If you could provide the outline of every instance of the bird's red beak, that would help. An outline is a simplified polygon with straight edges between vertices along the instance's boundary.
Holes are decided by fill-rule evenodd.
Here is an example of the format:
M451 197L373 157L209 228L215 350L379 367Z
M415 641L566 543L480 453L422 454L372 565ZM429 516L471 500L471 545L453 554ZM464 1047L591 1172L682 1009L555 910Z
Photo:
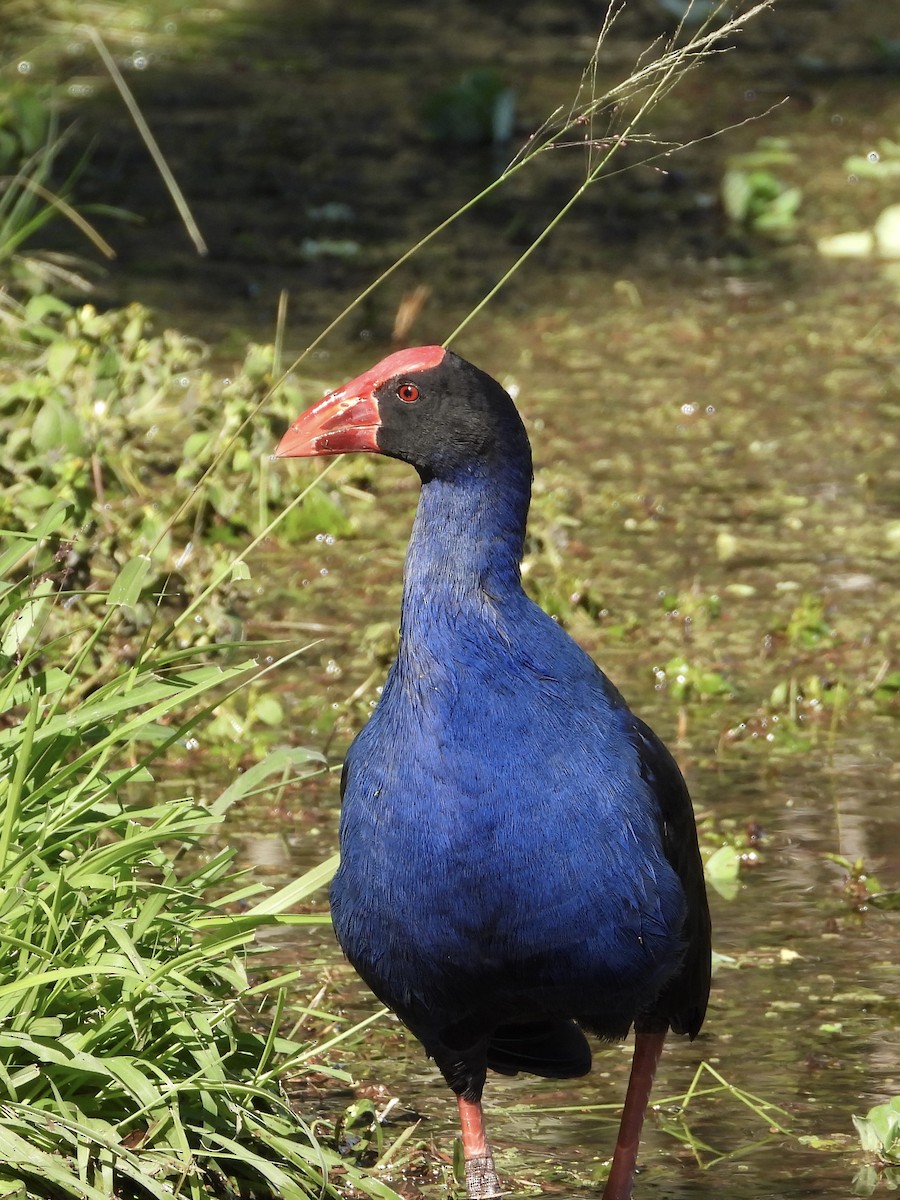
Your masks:
M379 411L370 380L361 376L339 389L330 393L296 420L282 437L275 452L276 458L326 456L356 451L379 452L376 435L381 423Z
M445 357L445 350L440 346L426 346L397 351L344 386L330 393L297 419L282 438L275 452L275 457L305 457L335 455L353 451L381 452L376 439L381 420L376 396L387 380L404 373L428 370L439 365Z

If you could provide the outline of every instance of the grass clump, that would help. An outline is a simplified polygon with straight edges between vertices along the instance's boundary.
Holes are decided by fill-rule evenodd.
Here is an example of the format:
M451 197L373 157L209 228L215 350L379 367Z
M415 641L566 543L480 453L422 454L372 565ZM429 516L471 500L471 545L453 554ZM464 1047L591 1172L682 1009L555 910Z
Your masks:
M280 779L317 768L316 755L300 749L279 749L206 807L189 798L160 800L149 769L173 743L184 740L218 697L257 671L245 648L219 647L219 661L201 660L198 651L150 645L102 679L85 678L85 665L120 617L108 594L93 597L94 621L60 601L56 535L69 513L58 503L32 533L6 534L0 556L0 1069L5 1102L0 1113L0 1193L32 1197L189 1196L243 1195L293 1197L336 1195L328 1173L337 1167L370 1194L390 1194L323 1147L285 1099L281 1079L311 1057L310 1046L280 1035L269 982L251 986L244 954L259 924L293 919L282 912L328 876L321 871L247 909L262 888L236 875L231 847L201 854L231 804L276 771ZM253 1028L263 1008L267 1035Z

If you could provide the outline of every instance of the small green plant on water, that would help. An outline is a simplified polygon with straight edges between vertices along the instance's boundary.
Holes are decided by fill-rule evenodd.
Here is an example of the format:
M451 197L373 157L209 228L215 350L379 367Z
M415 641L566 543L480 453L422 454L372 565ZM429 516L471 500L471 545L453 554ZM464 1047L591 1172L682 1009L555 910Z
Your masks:
M749 818L743 822L732 820L719 820L708 814L697 822L706 880L724 900L734 900L740 888L740 874L758 866L764 861L763 848L765 841L765 830L755 819Z
M761 138L753 151L731 157L720 186L723 209L728 220L735 226L771 240L785 241L795 237L798 226L797 216L802 199L802 189L784 182L776 172L782 168L795 166L797 160L785 139Z
M691 624L705 625L720 619L722 612L722 600L717 592L707 593L696 587L681 592L660 592L660 603L667 616L673 619L680 619Z
M862 858L852 860L842 855L834 853L826 853L823 858L839 867L845 873L842 885L843 893L849 905L858 912L866 912L875 897L883 895L881 883L875 875L871 872ZM883 907L889 907L886 903Z
M265 685L250 684L218 705L205 730L206 736L215 748L218 756L233 767L244 761L253 762L267 753L279 738L284 721L284 710L280 702Z
M549 580L541 569L533 570L535 562L526 562L523 566L523 576L528 593L533 596L539 605L564 626L568 627L576 615L581 614L594 623L604 623L609 614L591 581L562 570L555 571ZM613 630L612 637L619 635Z
M802 678L792 674L788 678L779 680L772 688L767 700L753 713L734 723L722 733L719 749L739 743L765 745L789 752L800 752L808 749L824 734L831 737L857 697L848 685L839 679L812 674Z
M346 1157L351 1156L363 1166L370 1166L375 1164L384 1152L384 1134L382 1122L372 1100L365 1098L360 1098L347 1107L337 1123L335 1131L335 1142L340 1153Z
M661 666L654 667L653 672L657 690L665 691L678 704L683 706L695 702L702 702L717 698L733 695L733 687L722 673L710 669L704 665L694 664L679 654Z
M125 495L144 501L155 495L150 476L165 471L160 424L170 425L174 437L182 420L175 405L186 402L189 382L207 355L203 344L170 331L155 338L150 332L150 312L137 305L100 314L90 304L75 308L44 294L28 302L18 339L33 345L34 372L26 379L17 374L0 383L0 424L6 432L0 466L7 483L2 502L6 522L24 522L30 511L39 511L56 498L71 500L84 520L93 507Z
M773 684L766 700L756 711L731 725L722 735L719 750L736 743L758 743L776 746L785 751L801 751L809 748L823 733L832 734L864 689L853 689L841 678L837 670L832 673L795 670ZM838 644L838 635L828 618L822 597L807 593L795 605L786 619L779 623L770 637L773 643L782 643L806 656L812 651L833 650Z
M424 105L423 114L431 136L439 143L464 146L501 145L510 139L515 125L515 91L508 86L499 72L490 67L467 72L457 81L433 94Z
M698 704L733 696L733 687L724 675L705 664L692 663L680 653L663 665L657 665L652 668L655 688L658 692L664 692L677 704L678 714L677 737L682 740L687 734L691 709Z
M856 178L889 183L900 178L900 143L888 138L882 137L876 140L874 147L867 148L866 153L849 156L843 163L843 170Z
M854 1180L854 1194L860 1196L871 1196L880 1185L884 1185L887 1190L894 1191L900 1188L900 1096L895 1096L890 1101L871 1107L864 1117L853 1115L853 1122L857 1132L862 1150L875 1158L876 1162L864 1164L857 1173Z
M846 685L833 678L812 674L800 679L794 676L775 684L769 698L770 711L779 712L795 725L813 720L829 710L836 714L842 712L850 701L852 695Z
M804 595L792 611L785 624L785 634L790 644L800 649L809 649L834 644L835 632L827 618L824 600L820 595L810 593Z

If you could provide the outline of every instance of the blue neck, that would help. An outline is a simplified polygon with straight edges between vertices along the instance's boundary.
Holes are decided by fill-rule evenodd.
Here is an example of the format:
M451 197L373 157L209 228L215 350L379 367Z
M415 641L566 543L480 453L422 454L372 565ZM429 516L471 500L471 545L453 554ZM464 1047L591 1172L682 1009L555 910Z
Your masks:
M465 629L471 638L474 624L485 622L494 626L496 611L522 597L520 570L531 484L530 470L507 463L476 467L450 478L433 478L424 483L406 558L400 654L416 654L427 646L436 651L436 640L445 644L455 629Z

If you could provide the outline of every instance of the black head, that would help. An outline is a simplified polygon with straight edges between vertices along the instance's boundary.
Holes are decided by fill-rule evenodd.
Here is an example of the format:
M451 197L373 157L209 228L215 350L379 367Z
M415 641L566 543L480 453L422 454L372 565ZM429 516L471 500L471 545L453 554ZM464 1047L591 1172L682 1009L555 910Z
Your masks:
M509 394L494 379L458 355L432 345L397 352L337 391L331 393L295 421L275 451L278 457L328 455L354 450L376 452L406 461L416 467L423 479L442 478L511 466L531 476L531 451L522 421Z

